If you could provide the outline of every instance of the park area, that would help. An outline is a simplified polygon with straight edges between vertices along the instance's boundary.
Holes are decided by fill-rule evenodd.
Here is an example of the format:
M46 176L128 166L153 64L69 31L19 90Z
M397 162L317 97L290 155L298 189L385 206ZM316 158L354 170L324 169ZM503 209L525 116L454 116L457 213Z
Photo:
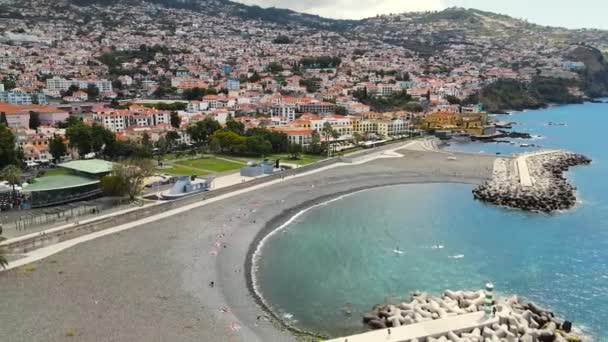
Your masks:
M263 158L243 159L241 160L248 161L252 161L259 162L265 159L272 161L279 159L281 163L298 165L300 166L309 164L325 159L326 157L325 155L309 154L300 154L299 159L290 159L290 155L286 153L281 154L275 154L269 155ZM232 157L230 158L237 159Z
M234 160L221 157L208 156L198 157L200 158L181 160L175 160L175 158L167 158L164 163L166 167L158 169L164 173L175 175L193 175L202 176L214 173L219 173L238 170L246 164L245 162L238 160Z
M165 155L164 160L165 167L157 169L160 172L173 175L192 175L203 176L211 174L228 172L232 171L236 171L245 166L247 162L260 162L266 159L273 161L279 158L281 163L292 164L300 166L309 164L325 159L323 155L304 154L300 155L299 159L291 160L288 154L274 154L263 157L256 157L252 158L246 157L238 157L223 155L211 155L200 157L195 157L192 159L180 159L175 157L175 155Z

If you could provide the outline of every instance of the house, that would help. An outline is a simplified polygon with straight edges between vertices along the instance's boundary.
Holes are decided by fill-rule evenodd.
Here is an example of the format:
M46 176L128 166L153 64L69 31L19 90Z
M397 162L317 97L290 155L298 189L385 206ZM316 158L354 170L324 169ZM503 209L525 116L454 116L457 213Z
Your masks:
M4 114L6 117L8 126L14 128L25 127L29 127L30 112L34 112L38 113L40 122L43 125L54 125L59 122L63 122L69 117L69 113L52 106L34 105L16 105L0 102L0 114Z

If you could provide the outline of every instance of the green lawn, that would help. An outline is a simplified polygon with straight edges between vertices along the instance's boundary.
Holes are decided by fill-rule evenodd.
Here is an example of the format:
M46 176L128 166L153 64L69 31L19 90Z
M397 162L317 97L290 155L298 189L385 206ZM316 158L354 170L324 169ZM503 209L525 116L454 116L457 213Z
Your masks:
M244 166L244 164L211 157L207 158L203 158L191 160L179 161L175 163L184 166L189 166L197 168L211 171L216 172L223 172L228 171L237 170Z
M301 154L299 159L295 160L290 159L289 154L276 154L270 155L264 158L273 161L279 158L281 162L292 164L301 165L305 165L313 163L321 160L326 159L326 155L306 154Z
M243 162L253 161L256 162L262 161L266 159L273 161L277 159L281 159L281 162L300 165L305 165L313 163L321 160L326 159L326 155L304 154L300 154L300 159L296 160L291 160L289 154L285 153L281 153L279 154L273 154L262 158L260 157L242 157L225 155L221 155L222 158L230 159Z
M192 175L203 176L208 174L209 173L203 171L189 168L180 166L179 165L175 165L170 168L162 169L157 169L157 173L164 173L179 176L184 175L188 175L188 176Z

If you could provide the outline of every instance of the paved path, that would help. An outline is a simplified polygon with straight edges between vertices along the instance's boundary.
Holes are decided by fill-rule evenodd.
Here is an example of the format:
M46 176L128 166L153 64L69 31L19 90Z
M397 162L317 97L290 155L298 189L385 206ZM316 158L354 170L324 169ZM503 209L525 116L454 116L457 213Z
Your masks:
M531 187L533 184L532 179L529 173L529 170L527 162L527 157L528 156L524 155L517 158L516 161L517 168L520 180L520 184L525 187Z
M328 342L375 342L379 341L402 342L406 342L416 338L423 340L428 337L438 337L446 334L451 331L456 333L457 332L467 331L488 326L498 322L498 317L488 318L484 312L473 313L449 317L390 329L390 336L387 329L377 330L366 333L350 336L343 337L327 341Z

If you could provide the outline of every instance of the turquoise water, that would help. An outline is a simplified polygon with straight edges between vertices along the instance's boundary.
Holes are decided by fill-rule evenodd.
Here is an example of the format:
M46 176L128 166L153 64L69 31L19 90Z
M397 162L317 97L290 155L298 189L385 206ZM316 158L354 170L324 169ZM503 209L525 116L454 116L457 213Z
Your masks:
M361 315L375 304L407 295L414 290L437 292L447 289L479 288L491 280L500 294L517 294L550 308L584 328L598 340L608 339L608 178L608 153L605 130L608 126L608 104L583 104L522 113L500 118L519 122L515 129L543 137L531 142L547 148L564 148L587 155L595 161L591 165L574 169L568 176L578 185L581 204L573 210L555 215L532 214L489 206L473 200L471 194L472 186L455 184L430 184L397 186L360 192L309 210L286 228L267 240L258 263L257 280L263 296L273 309L297 327L335 336L365 330L360 321ZM518 145L470 143L448 147L455 150L511 153L526 150ZM567 126L546 126L547 121L564 122ZM344 308L352 309L352 315L346 315ZM404 254L394 253L397 248Z

